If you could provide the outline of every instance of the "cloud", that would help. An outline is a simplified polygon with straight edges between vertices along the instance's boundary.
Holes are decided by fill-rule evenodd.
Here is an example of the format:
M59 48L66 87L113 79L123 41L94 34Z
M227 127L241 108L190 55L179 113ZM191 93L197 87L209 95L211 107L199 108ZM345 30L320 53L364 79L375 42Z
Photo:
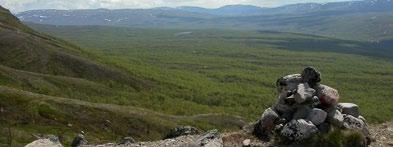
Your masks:
M0 0L0 5L1 5L9 9L14 13L28 10L41 9L84 9L107 8L111 9L126 8L142 8L163 7L192 6L196 6L210 8L215 8L226 5L239 4L243 4L254 5L264 7L272 7L287 4L299 3L310 2L322 2L341 1L345 0Z

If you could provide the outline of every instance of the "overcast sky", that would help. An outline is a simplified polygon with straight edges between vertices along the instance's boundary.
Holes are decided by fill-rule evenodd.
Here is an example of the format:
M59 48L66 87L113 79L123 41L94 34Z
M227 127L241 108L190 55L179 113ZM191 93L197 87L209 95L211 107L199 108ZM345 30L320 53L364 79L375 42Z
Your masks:
M0 0L0 5L9 9L14 13L28 10L41 9L78 9L101 8L107 8L111 9L124 8L145 8L160 7L193 6L198 6L208 8L215 8L226 5L239 4L254 5L264 7L273 7L288 4L298 3L315 2L322 3L340 1L349 1L347 0Z

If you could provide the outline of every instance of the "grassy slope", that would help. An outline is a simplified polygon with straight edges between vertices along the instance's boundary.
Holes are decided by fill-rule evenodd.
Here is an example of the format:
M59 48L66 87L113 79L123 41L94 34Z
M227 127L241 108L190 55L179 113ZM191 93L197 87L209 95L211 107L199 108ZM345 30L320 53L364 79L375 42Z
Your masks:
M390 53L383 55L371 45L366 43L340 40L297 34L250 31L208 30L151 29L114 28L106 27L35 27L38 29L66 39L92 51L102 57L101 60L124 68L139 76L156 81L158 85L154 91L162 95L150 99L153 103L143 106L154 110L172 114L195 114L195 110L189 105L185 107L181 103L177 105L188 109L172 109L167 101L174 99L210 107L209 110L200 109L198 113L211 110L216 111L222 111L246 117L249 121L257 119L263 109L273 104L276 96L274 87L274 83L277 78L287 74L300 72L303 67L311 65L320 69L323 74L323 83L336 88L341 92L342 102L353 102L359 104L364 116L371 122L382 122L393 118L391 103L393 79L393 64L391 58L377 59L381 56L390 57ZM368 57L353 54L370 55ZM183 32L192 32L191 34Z
M6 122L10 120L16 120L10 123L0 123L0 133L3 134L0 138L0 143L7 143L8 133L7 127L11 126L12 135L14 139L13 145L18 146L35 139L31 134L55 134L60 136L62 142L66 144L71 143L75 132L79 130L83 130L88 133L87 138L91 143L103 143L115 140L119 140L121 136L132 136L139 140L152 140L162 138L165 132L179 124L188 124L207 129L217 128L224 130L238 129L245 124L240 118L221 114L216 114L193 116L170 116L139 108L127 106L121 106L109 104L92 103L78 100L73 100L66 98L48 96L0 86L0 98L3 110L0 122Z
M239 129L244 123L241 118L222 114L213 114L194 116L173 116L154 112L144 109L122 105L142 106L147 107L151 105L150 97L151 89L155 81L138 77L122 68L117 68L113 65L100 62L96 60L97 56L64 41L34 31L22 24L5 9L0 7L0 140L0 146L9 145L9 140L11 135L13 146L21 146L35 139L30 135L38 133L60 135L64 144L69 144L75 134L81 130L85 130L91 143L95 143L118 139L125 136L131 136L139 140L150 140L162 138L169 130L177 125L190 124L204 129L219 128L223 130ZM192 105L193 110L208 108L207 106L200 107L189 102L179 102L183 106ZM178 109L176 101L171 101L172 109ZM112 123L109 129L105 124L107 119ZM12 131L10 136L8 127Z

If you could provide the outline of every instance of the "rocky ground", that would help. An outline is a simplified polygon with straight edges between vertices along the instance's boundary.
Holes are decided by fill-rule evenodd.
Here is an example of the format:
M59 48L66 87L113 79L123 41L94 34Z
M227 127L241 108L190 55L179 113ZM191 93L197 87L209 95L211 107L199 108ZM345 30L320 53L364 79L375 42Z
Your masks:
M375 140L370 146L375 147L389 147L389 146L393 147L393 121L385 123L381 124L368 126L370 127L370 131Z
M173 139L159 140L161 141L143 142L134 143L123 145L117 145L113 143L110 143L102 145L85 145L85 147L114 147L112 146L121 147L177 147L192 146L194 147L201 146L197 144L206 134L201 135L191 135L181 136ZM240 147L246 145L257 147L266 147L271 146L271 143L265 143L257 139L251 135L241 131L237 132L227 133L222 134L217 139L209 140L205 147L216 147L220 146L229 147ZM376 140L369 147L386 147L393 146L393 120L392 122L382 123L384 124L371 125L369 126L372 137ZM28 145L28 147L61 147L61 144L57 144L53 142L49 139L40 139Z

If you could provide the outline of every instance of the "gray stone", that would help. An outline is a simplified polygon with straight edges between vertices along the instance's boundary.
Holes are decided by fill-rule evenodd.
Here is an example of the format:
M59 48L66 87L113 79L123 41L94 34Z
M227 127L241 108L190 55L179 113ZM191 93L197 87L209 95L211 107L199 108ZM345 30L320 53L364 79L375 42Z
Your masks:
M299 85L302 81L302 79L300 74L291 74L293 75L288 75L280 78L277 80L276 85L278 93L281 93L283 91L291 91L296 90L298 84Z
M294 96L296 103L300 104L305 102L310 99L312 99L315 93L315 90L311 88L310 87L307 83L302 83L297 86L297 91L295 95Z
M363 116L359 116L357 117L361 120L367 125L366 120Z
M269 141L273 130L274 130L276 125L279 121L280 120L279 115L271 108L267 108L262 115L260 120L258 122L254 127L253 134L263 141Z
M314 86L321 81L321 76L320 72L315 69L316 68L310 67L306 67L303 71L301 75L302 79L302 82L306 82L307 83L312 87Z
M35 141L33 141L33 142L26 145L25 147L63 147L63 145L59 142L55 142L51 141L48 137L48 139L39 139Z
M310 137L316 133L318 132L318 130L316 126L310 121L308 121L303 119L299 119L297 120L293 120L286 124L283 128L280 134L284 137L292 141L301 141Z
M355 117L359 117L360 114L358 105L351 103L339 103L338 106L342 113L345 114L351 115Z
M263 128L268 130L272 130L275 126L277 121L280 119L278 114L271 108L269 108L265 110L261 117L260 124L262 127Z
M309 114L307 118L309 120L315 125L319 125L323 123L326 120L327 116L327 112L324 111L320 109L316 108L314 108Z
M306 119L311 111L312 111L312 108L308 105L300 105L296 107L298 108L297 109L296 111L293 115L293 118L291 119Z
M330 124L337 127L342 127L344 120L343 114L338 110L335 110L329 113L328 114L328 118L327 118Z
M180 136L189 135L194 135L199 133L200 132L197 128L190 126L179 126L175 128L170 130L170 132L166 135L165 139L171 138L175 138Z
M367 125L364 121L351 115L344 114L343 116L344 118L344 122L343 124L344 128L356 130L360 131L367 137L371 136L370 135Z
M137 142L131 137L125 137L120 141L119 145L124 145L131 144Z
M212 130L210 131L209 131L197 139L197 143L196 144L203 147L219 147L223 146L223 142L218 131L219 130Z
M364 122L360 119L353 117L355 116L345 114L343 115L344 119L344 123L343 126L348 129L362 129L364 126Z

